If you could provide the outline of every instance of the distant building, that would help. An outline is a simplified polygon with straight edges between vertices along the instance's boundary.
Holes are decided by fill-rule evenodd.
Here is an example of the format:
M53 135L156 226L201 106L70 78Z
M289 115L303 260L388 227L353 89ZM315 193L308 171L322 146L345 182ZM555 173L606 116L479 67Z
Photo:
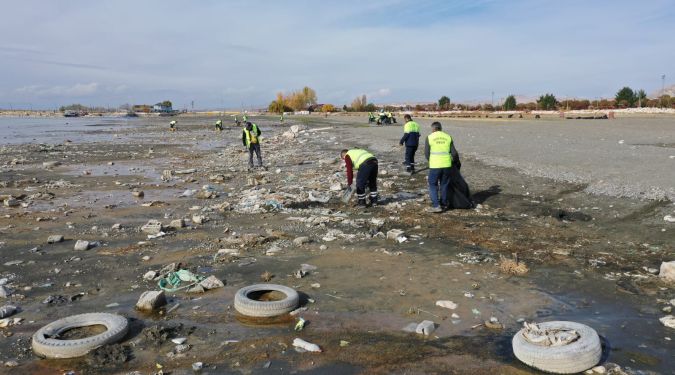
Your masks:
M166 101L159 103L155 104L152 108L153 112L164 113L168 113L173 112L173 110L171 102Z
M152 111L152 107L148 105L143 104L141 105L133 105L132 107L132 111L135 112L148 113Z

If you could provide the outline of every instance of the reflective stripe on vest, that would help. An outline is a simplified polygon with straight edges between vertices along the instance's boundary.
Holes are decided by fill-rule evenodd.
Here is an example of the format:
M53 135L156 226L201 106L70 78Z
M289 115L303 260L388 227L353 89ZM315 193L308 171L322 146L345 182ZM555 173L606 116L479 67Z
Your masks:
M249 147L251 143L252 138L256 141L253 143L258 143L258 139L256 135L254 135L258 133L257 125L252 123L252 127L251 131L250 131L245 128L243 129L245 133L246 137L246 143L247 147ZM252 136L251 132L255 133Z
M409 133L414 132L419 133L419 126L416 122L412 121L408 121L404 126L404 133Z
M450 153L452 142L452 137L446 133L437 130L428 136L428 140L430 148L429 167L430 169L443 168L448 168L452 166L452 158Z
M367 160L371 158L374 158L374 155L365 150L361 149L352 149L347 152L347 154L350 158L354 166L354 169L358 170L362 163Z

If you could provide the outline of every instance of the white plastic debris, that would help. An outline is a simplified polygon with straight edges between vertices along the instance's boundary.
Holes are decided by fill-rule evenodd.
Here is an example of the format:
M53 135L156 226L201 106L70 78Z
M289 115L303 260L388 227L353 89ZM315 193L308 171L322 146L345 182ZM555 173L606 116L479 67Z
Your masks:
M436 301L436 306L437 306L453 310L457 308L458 306L457 304L451 301L445 300L438 300L440 301Z
M322 352L321 348L317 345L306 341L299 338L295 338L293 342L293 346L299 348L303 349L309 352Z

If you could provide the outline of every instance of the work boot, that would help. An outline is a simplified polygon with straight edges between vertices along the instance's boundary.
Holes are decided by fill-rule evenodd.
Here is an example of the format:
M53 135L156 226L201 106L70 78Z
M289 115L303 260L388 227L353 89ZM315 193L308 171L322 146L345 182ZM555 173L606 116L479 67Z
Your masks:
M370 197L370 205L372 206L377 205L379 201L379 197L377 196L373 196L375 197Z
M428 207L426 210L426 212L433 213L442 213L443 211L444 210L440 207Z
M367 207L366 200L365 198L361 198L363 199L358 199L356 205L355 203L355 207L363 208Z

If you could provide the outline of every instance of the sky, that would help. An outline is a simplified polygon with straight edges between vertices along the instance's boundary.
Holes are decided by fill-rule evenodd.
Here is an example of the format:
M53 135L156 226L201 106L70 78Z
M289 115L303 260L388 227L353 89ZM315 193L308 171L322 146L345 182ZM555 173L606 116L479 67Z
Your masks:
M493 93L496 103L512 93L520 98L534 98L549 91L559 98L611 98L623 85L645 90L649 94L660 91L664 73L666 87L675 83L675 0L624 1L584 0L549 1L543 0L416 0L271 1L185 0L0 0L0 107L47 109L74 103L112 107L124 104L151 104L168 99L179 109L206 109L264 107L280 92L287 92L309 86L316 90L319 102L342 105L365 93L371 103L433 102L445 94L454 102L491 102Z

